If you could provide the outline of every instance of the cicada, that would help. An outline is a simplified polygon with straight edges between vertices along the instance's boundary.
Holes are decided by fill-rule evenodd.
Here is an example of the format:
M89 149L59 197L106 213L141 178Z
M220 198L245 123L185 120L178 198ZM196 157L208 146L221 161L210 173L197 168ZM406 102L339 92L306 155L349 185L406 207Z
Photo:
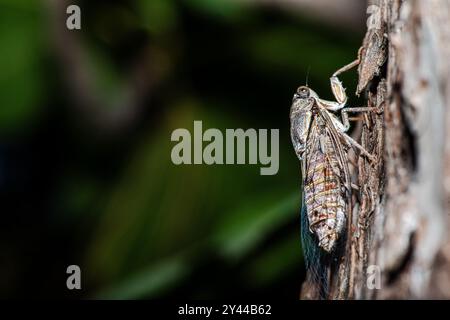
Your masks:
M323 286L325 277L324 260L332 256L339 246L345 239L345 231L351 218L351 200L352 186L349 169L348 151L352 146L369 158L373 158L364 148L346 133L350 127L348 113L370 111L374 108L363 107L359 108L346 108L347 96L338 75L358 65L359 59L335 72L330 79L331 89L336 101L328 101L320 98L317 93L307 86L299 86L294 95L290 113L291 127L291 137L295 152L301 163L303 183L302 220L302 243L307 269ZM335 113L340 111L341 120Z

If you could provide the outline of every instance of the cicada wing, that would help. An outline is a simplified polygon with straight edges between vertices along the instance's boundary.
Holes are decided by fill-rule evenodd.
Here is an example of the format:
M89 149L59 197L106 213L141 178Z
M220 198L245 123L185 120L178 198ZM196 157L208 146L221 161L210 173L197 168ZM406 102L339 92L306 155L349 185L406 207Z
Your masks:
M303 190L301 210L301 240L307 277L306 284L315 291L314 296L308 297L311 298L326 299L328 292L328 285L327 266L323 263L324 259L324 254L319 246L318 246L316 237L310 230L307 208L305 189L303 185ZM311 163L314 163L313 158L314 155L308 152L302 163L303 184L307 183L306 182L307 173L309 172ZM318 142L317 128L314 124L311 129L311 134L308 148L309 150L317 148Z
M306 204L304 195L303 194L301 212L301 240L305 265L307 273L307 277L306 281L313 283L316 290L317 297L320 299L326 299L328 295L328 264L325 263L326 257L320 248L317 244L317 241L309 230L309 224L307 214Z
M311 232L309 223L311 218L314 219L314 215L310 215L308 219L308 210L306 200L306 191L310 194L320 193L325 187L332 186L336 178L340 180L338 184L342 186L342 196L336 195L336 199L327 197L320 195L314 195L314 201L330 201L338 203L338 199L348 199L348 187L350 184L347 164L347 160L345 151L340 143L338 134L334 127L328 126L331 122L324 116L325 126L319 130L319 126L315 124L312 125L310 138L308 144L308 151L305 157L303 167L303 182L308 185L308 189L304 188L303 200L301 214L301 221L302 243L305 261L309 279L314 285L318 297L325 300L329 295L329 288L332 286L333 276L336 271L336 263L341 252L341 246L345 241L345 237L342 233L341 238L338 242L338 247L332 252L325 252L318 244L317 236ZM326 202L324 205L317 207L321 210L328 210L328 205ZM308 172L320 172L317 176ZM319 165L321 169L319 171L314 168Z

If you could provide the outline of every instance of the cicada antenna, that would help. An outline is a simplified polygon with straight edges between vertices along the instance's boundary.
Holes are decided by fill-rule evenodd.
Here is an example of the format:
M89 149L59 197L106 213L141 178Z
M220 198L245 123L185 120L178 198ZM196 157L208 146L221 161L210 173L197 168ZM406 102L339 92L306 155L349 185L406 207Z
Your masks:
M308 66L306 78L306 87L308 87L309 75L311 67L309 66Z

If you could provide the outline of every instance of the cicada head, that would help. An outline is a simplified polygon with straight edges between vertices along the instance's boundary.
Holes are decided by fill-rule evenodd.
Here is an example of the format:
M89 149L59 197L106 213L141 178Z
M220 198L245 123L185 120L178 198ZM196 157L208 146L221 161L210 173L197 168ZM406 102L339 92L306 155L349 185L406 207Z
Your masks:
M318 97L315 92L306 86L299 87L294 95L290 113L291 127L291 136L295 151L300 160L302 160L305 151L311 124L313 112L313 108L316 100Z

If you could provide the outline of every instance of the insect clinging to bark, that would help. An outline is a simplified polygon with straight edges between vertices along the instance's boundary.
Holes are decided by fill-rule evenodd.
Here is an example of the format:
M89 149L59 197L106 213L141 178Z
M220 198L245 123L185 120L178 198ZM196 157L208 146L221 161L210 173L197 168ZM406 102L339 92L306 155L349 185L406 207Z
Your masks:
M344 234L351 219L351 183L348 163L347 150L351 147L358 149L361 154L373 160L372 156L359 144L346 133L350 127L348 113L372 111L373 108L364 107L360 108L346 108L347 96L338 75L358 65L359 59L336 71L330 79L332 91L336 101L329 101L322 99L311 89L307 86L300 86L294 95L290 113L291 127L291 137L295 152L301 162L302 175L304 187L302 209L302 242L306 260L307 269L315 274L319 281L324 277L323 260L335 252L338 244L345 240ZM333 113L340 110L342 121Z

